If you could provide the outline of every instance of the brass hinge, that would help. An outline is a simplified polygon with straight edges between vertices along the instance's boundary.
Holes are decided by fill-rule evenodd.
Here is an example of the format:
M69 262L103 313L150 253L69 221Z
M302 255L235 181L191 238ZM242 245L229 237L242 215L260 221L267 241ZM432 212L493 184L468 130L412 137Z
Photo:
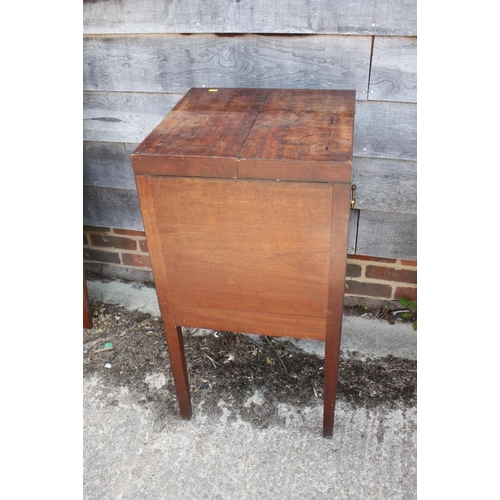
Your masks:
M356 201L355 194L356 196L356 185L352 184L351 189L351 200L350 205L351 203L351 209L355 209L354 208Z

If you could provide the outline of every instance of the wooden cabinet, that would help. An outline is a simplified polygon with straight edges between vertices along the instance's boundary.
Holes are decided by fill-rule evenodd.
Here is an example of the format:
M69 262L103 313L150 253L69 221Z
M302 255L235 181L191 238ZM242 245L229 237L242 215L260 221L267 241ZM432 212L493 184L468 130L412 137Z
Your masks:
M132 154L137 188L182 418L191 418L191 405L181 326L187 326L325 341L324 437L332 437L342 317L351 189L352 153L355 91L279 89L198 89L190 90Z

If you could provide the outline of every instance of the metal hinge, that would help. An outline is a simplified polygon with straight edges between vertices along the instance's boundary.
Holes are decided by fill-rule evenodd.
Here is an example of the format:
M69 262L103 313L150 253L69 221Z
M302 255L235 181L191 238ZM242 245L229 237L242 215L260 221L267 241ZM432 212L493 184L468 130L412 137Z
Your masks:
M351 203L351 209L355 209L354 208L356 201L356 197L355 199L356 193L356 185L354 184L352 184L351 189L351 200L350 205Z

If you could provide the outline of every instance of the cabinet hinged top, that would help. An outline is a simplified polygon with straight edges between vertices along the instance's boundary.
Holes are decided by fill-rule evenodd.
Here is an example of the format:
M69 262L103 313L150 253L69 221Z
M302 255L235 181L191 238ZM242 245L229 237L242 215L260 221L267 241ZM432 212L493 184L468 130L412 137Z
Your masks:
M135 150L132 156L134 168L136 174L309 181L350 183L351 178L355 92L350 90L268 89L232 88L208 89L192 88Z

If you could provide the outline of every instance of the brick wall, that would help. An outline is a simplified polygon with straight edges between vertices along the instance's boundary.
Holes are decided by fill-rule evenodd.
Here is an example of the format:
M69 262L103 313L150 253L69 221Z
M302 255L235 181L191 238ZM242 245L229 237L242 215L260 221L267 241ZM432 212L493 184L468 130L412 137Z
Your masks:
M144 232L127 230L90 227L84 227L84 268L88 271L109 278L118 278L126 280L152 282L153 278L146 240ZM389 303L403 297L417 301L417 262L413 261L386 259L355 255L349 255L347 262L346 295L345 304L350 305L360 304L369 306Z
M83 250L84 268L88 271L109 278L117 278L134 281L153 282L153 278L146 240L144 232L140 231L91 227L85 226L83 237Z
M401 298L406 298L417 301L417 262L413 261L377 258L357 255L349 255L347 262L346 295L346 303L351 304L359 303L356 298L371 299L367 302L382 301L392 301Z

